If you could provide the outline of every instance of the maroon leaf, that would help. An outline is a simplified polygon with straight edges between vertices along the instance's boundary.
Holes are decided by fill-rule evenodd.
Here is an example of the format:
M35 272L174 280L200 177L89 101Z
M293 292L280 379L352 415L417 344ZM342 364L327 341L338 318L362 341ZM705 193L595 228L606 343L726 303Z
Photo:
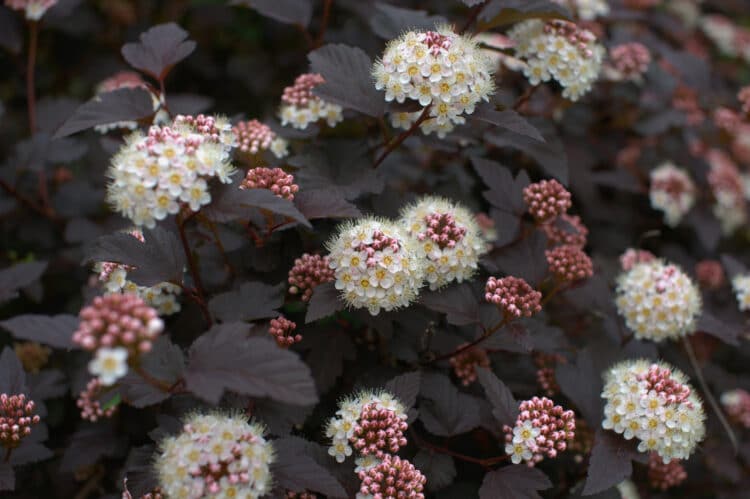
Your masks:
M344 303L339 297L339 292L336 290L333 282L321 284L315 287L311 298L309 302L305 319L305 323L307 324L331 315L344 308Z
M421 377L421 373L417 371L403 374L395 377L386 383L385 389L392 394L402 402L407 410L414 406L420 390Z
M365 52L358 48L340 44L328 44L307 54L313 72L320 73L327 81L314 89L314 93L325 100L360 112L377 118L383 115L385 107L384 95L375 89L371 73L372 62Z
M519 218L526 210L526 205L523 198L523 190L529 183L529 178L525 171L521 170L515 179L508 168L494 161L474 156L471 159L473 166L484 182L490 189L483 192L484 198L501 211L515 215Z
M219 401L225 389L244 395L268 397L278 401L296 405L305 405L315 403L317 399L314 382L309 369L294 352L280 348L268 338L247 338L247 325L232 323L213 327L210 331L196 340L190 348L188 365L185 374L186 387L201 398L215 404Z
M72 336L78 325L78 318L72 315L62 315L50 316L30 314L13 317L13 318L0 322L0 327L7 329L15 338L43 343L58 348L67 349L76 348L72 341Z
M253 399L254 404L253 415L259 420L264 422L268 427L270 432L275 435L285 435L290 433L293 427L300 427L313 410L314 406L303 406L286 404L263 398L265 399Z
M498 379L494 373L485 368L477 368L477 373L478 379L484 390L487 398L492 406L492 413L499 425L513 425L518 414L518 404L514 398L512 393L502 381Z
M704 311L701 316L696 326L696 331L703 332L715 337L728 344L736 346L739 345L739 336L742 332L742 326L729 324L723 321L706 311Z
M126 121L137 121L154 115L152 98L149 92L141 88L123 88L101 94L80 106L56 131L53 138L57 139L71 135L98 125L103 125Z
M453 458L447 455L434 452L427 449L420 449L413 459L413 463L416 468L420 470L427 479L427 489L431 491L439 490L451 484L455 478L457 474Z
M275 310L282 306L284 301L284 284L273 286L258 282L246 282L240 286L239 290L231 291L217 295L208 302L209 309L216 318L222 322L247 321L276 317L280 314Z
M479 490L479 499L534 499L541 498L537 491L546 490L552 487L551 481L541 470L523 465L510 465L486 474Z
M141 368L152 378L163 382L168 385L172 385L180 379L184 371L185 361L182 350L171 342L168 337L162 336L155 341L152 350L142 358ZM141 408L157 404L168 398L170 394L167 390L160 390L142 376L131 370L120 382L120 393L124 400L135 407Z
M738 275L747 274L747 269L746 265L739 260L732 256L728 254L721 254L721 261L725 271L729 279L732 279Z
M236 180L234 183L222 186L219 190L213 201L203 212L216 222L226 222L241 219L246 220L259 210L265 210L272 213L283 216L300 223L308 228L312 227L310 223L291 201L276 196L268 189L239 189Z
M148 74L159 81L163 81L173 66L191 54L196 46L196 42L189 40L187 32L174 23L168 23L155 26L140 35L140 42L128 43L123 46L121 52L126 61L135 68Z
M316 462L307 452L307 446L313 444L298 437L281 438L274 441L274 448L276 455L276 460L272 467L273 478L284 488L297 492L308 490L320 493L333 498L347 498L347 492L330 472Z
M37 281L47 268L47 262L42 261L34 262L20 263L10 267L0 270L0 303L14 298L19 295L16 291Z
M527 120L515 111L510 109L501 111L497 111L488 104L487 105L479 106L473 114L469 115L470 118L476 119L496 126L543 143L545 140L539 131Z
M505 274L523 278L532 286L538 285L546 276L548 266L545 253L546 247L546 236L540 231L533 231L531 235L512 245L505 247L483 261L484 265L492 272L500 271Z
M570 14L566 8L555 2L548 0L488 0L488 3L481 13L479 17L482 21L482 26L483 30L503 25L512 24L528 19L542 18L541 19L557 18L570 19Z
M304 345L310 346L310 351L306 358L307 363L312 371L319 392L324 393L328 391L335 385L336 379L340 377L344 371L344 360L356 360L356 349L347 332L343 331L337 327L330 327L323 330L313 330L305 334Z
M0 393L13 394L20 394L27 393L26 375L20 362L13 349L9 347L5 347L0 355Z
M230 4L248 7L257 11L261 14L282 23L299 25L305 28L310 22L313 11L313 4L312 0L233 0Z
M472 290L471 285L464 283L449 287L437 292L425 292L420 299L420 303L431 310L446 314L446 321L451 324L458 325L463 325L476 324L480 322L479 311L479 301Z
M459 392L446 375L434 373L428 373L423 376L420 393L422 400L419 417L426 429L437 436L452 436L467 432L477 427L480 423L479 406L473 397Z
M397 38L403 33L412 30L431 30L440 25L448 23L443 16L429 16L426 11L398 7L388 4L379 2L375 4L375 11L369 21L372 29L375 34L386 40Z
M601 375L595 368L590 350L581 350L578 355L575 365L571 363L557 365L555 376L563 394L573 401L591 427L598 427L601 422L602 408L600 395L602 386Z
M102 458L116 456L123 452L125 438L116 436L112 423L107 421L102 423L94 424L85 423L74 433L70 442L63 455L60 470L64 472L74 472L83 467L93 465Z
M632 473L632 459L638 457L638 453L634 448L634 442L629 442L614 433L600 429L597 429L589 462L587 477L582 495L589 495L604 491L630 477Z
M304 190L295 195L294 203L299 211L309 220L324 218L356 218L362 215L361 211L353 204L346 200L336 190Z
M10 463L4 462L0 462L0 491L11 491L15 490L15 476L13 468Z

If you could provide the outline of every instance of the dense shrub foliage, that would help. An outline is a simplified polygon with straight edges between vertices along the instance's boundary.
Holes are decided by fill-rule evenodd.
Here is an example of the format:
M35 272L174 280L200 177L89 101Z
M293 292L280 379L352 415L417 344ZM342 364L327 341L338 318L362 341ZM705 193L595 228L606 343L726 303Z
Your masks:
M0 8L0 363L0 490L5 498L407 498L746 497L750 479L750 333L745 315L750 308L750 27L750 4L741 0L234 0L5 0Z

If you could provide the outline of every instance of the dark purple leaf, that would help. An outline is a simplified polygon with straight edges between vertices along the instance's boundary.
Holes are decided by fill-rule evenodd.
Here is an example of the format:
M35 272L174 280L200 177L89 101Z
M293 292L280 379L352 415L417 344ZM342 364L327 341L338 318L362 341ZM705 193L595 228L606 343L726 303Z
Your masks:
M305 323L308 324L315 321L334 314L338 311L344 309L344 303L339 297L339 291L336 290L333 282L319 284L314 288L312 297L309 302L305 319Z
M570 14L567 9L558 3L548 0L489 0L489 2L480 14L481 26L483 31L494 27L512 24L528 19L540 18L545 19L555 18L570 19Z
M528 175L522 170L514 179L510 170L499 163L484 158L472 157L471 161L475 169L489 189L483 193L485 199L498 209L504 212L520 217L526 210L526 205L523 198L523 190L529 183Z
M133 447L130 452L126 461L125 468L125 474L127 481L127 488L133 497L141 497L150 492L159 485L153 464L156 448L152 445L144 445L139 447Z
M14 298L18 295L17 290L22 288L37 281L47 268L47 262L42 261L34 262L20 263L10 267L0 270L0 303L7 301Z
M486 474L479 490L479 499L540 499L539 490L546 490L552 487L551 481L541 470L523 465L510 465Z
M286 435L290 433L293 427L298 427L302 425L313 410L314 406L303 406L286 404L267 399L253 399L253 414L258 420L262 421L267 425L270 432L275 435Z
M299 211L309 220L325 218L356 218L362 215L361 211L353 204L346 200L338 193L334 190L303 190L295 195L294 203Z
M370 116L378 118L383 115L385 107L384 94L376 90L371 75L372 62L365 52L359 48L340 44L329 44L313 51L308 54L312 72L319 73L325 78L326 82L312 90L315 94L325 100L360 112Z
M497 111L488 104L477 107L475 112L468 117L479 120L509 131L532 139L537 141L544 142L545 140L539 131L527 120L515 111L510 109L501 111Z
M721 262L727 275L730 280L739 275L745 274L747 273L747 269L746 265L739 260L732 256L728 254L721 254Z
M15 476L13 468L11 464L6 462L0 462L0 491L13 491L15 488Z
M209 309L214 316L222 322L247 321L277 317L279 314L276 310L283 305L285 288L284 284L273 286L258 282L245 282L236 290L217 295L208 302Z
M151 378L158 380L168 385L174 385L181 377L185 368L185 360L182 350L171 342L167 336L161 336L154 342L152 350L142 358L141 367ZM139 374L131 370L120 382L120 393L124 401L135 407L141 408L157 404L168 398L170 394L167 390L160 390L150 383Z
M68 388L63 372L56 369L46 369L37 373L27 373L27 382L30 392L32 398L39 401L63 396Z
M545 253L547 243L545 235L540 231L534 231L529 236L510 246L505 247L483 260L484 265L492 272L501 272L508 275L523 278L532 286L536 286L546 277L548 266Z
M403 374L395 377L386 383L385 390L391 393L402 402L407 410L414 406L420 390L421 377L421 373L417 371Z
M503 350L503 351L528 354L534 349L533 340L527 328L521 322L514 322L505 326L487 339L484 343L484 348ZM488 310L495 307L488 304L486 308L483 305L483 310ZM492 327L487 325L486 323L484 327ZM497 315L499 318L499 311Z
M602 387L601 374L595 369L590 350L581 350L578 355L576 363L559 364L555 371L555 376L563 394L573 401L589 425L594 428L600 425L602 418L601 387Z
M627 441L613 432L597 429L590 458L586 481L582 495L586 496L604 491L630 477L632 473L632 460L638 456L632 441Z
M266 397L282 402L298 405L307 405L317 402L315 385L309 369L300 359L298 355L291 351L279 348L274 342L266 338L248 338L247 327L240 324L233 323L216 326L195 341L190 349L185 379L187 388L201 398L214 404L219 401L225 389L244 395Z
M742 332L742 326L729 324L725 322L704 310L696 326L696 331L704 332L719 339L725 343L735 346L739 346L739 336Z
M53 138L59 139L96 126L116 123L122 121L137 121L154 115L152 98L149 92L141 88L123 88L101 94L80 106L69 119L67 119L55 133Z
M499 425L513 425L518 414L518 404L514 398L510 390L494 373L485 368L476 368L478 379L485 392L487 400L492 404L492 413Z
M423 293L420 299L420 303L431 310L446 314L446 321L451 324L458 325L463 325L476 324L480 322L479 313L479 301L469 284L464 283L448 287L438 292L427 292Z
M145 243L125 232L120 232L103 236L97 239L87 251L85 262L100 262L105 261L125 264L135 268L128 271L128 279L144 286L152 286L161 282L168 282L181 283L186 261L185 254L179 239L175 234L158 226L154 229L143 231Z
M28 438L23 440L20 446L12 452L10 462L12 466L19 466L42 461L52 458L55 454L50 449L38 442L31 442ZM36 431L36 428L31 432Z
M12 348L6 346L0 355L0 393L13 394L23 394L28 392L26 381L26 375L20 362Z
M426 11L403 8L381 2L375 3L375 12L369 20L370 26L375 34L386 40L390 40L398 37L405 32L412 30L424 31L436 29L435 27L447 23L446 19L441 16L429 16Z
M419 418L427 430L438 436L452 436L467 432L477 427L480 423L479 406L473 397L459 392L446 375L434 373L427 373L423 375L420 393L421 398Z
M276 453L276 460L272 467L272 474L275 481L284 488L297 492L308 490L320 493L332 498L346 498L347 494L343 487L329 471L317 463L314 458L308 455L306 447L308 443L298 437L281 438L274 441L274 449Z
M415 456L412 462L416 468L420 470L427 479L426 486L428 490L433 491L439 490L451 484L457 475L454 462L452 457L444 454L440 454L426 449L421 449Z
M329 391L344 371L344 360L356 360L356 349L348 334L337 327L328 329L312 331L304 336L304 344L310 346L311 349L305 360L312 371L319 393L324 393Z
M213 99L205 96L190 94L180 94L172 95L171 93L168 97L168 101L169 111L174 115L180 114L187 115L196 115L204 112L211 108L213 104Z
M155 26L140 35L139 42L128 43L123 46L121 52L126 61L133 67L148 74L159 81L163 81L173 66L191 54L197 45L193 40L187 40L188 36L187 32L174 23L167 23Z
M240 219L246 220L259 210L265 210L271 213L283 216L300 223L306 227L311 228L309 221L299 211L291 201L276 196L268 189L239 189L236 180L234 183L222 186L214 200L204 211L208 217L218 222L226 222Z
M629 172L621 169L610 171L595 172L591 174L592 181L596 184L613 188L619 190L639 194L644 194L644 188L639 184L638 179Z
M122 454L125 438L116 436L114 428L109 421L93 424L85 423L73 434L70 442L63 455L60 470L64 472L74 472L80 468L96 464L102 457L112 457Z
M70 349L75 347L72 341L72 336L78 325L78 319L72 315L62 315L50 316L30 314L19 316L0 322L0 326L10 332L15 338L43 343L57 348Z
M692 227L700 241L707 250L714 251L722 237L721 226L717 221L712 212L706 206L697 206L686 215L685 224Z
M310 22L313 11L313 4L312 0L233 0L230 4L248 7L257 11L261 14L282 23L299 25L305 28Z
M685 113L679 110L669 108L650 115L638 122L633 127L634 130L642 135L647 136L657 135L665 132L674 127L679 127L685 125Z

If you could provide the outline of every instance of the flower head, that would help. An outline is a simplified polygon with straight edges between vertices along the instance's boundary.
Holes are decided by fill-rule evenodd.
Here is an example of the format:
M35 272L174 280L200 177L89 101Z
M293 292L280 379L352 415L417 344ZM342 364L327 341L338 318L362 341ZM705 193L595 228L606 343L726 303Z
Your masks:
M737 97L741 104L743 113L750 114L750 84L749 86L745 86L740 89L737 95Z
M591 21L599 17L606 16L610 11L610 7L607 0L574 0L570 1L566 0L552 0L557 3L567 7L569 6L574 8L579 18L585 21Z
M651 54L648 48L643 44L636 42L631 42L618 45L610 49L609 56L612 62L611 71L614 80L635 81L641 81L642 77L647 71L651 62Z
M233 497L255 499L263 496L271 491L271 477L270 466L274 460L273 445L264 438L264 428L257 424L248 423L243 415L214 414L196 414L186 418L181 434L167 437L161 442L155 465L160 484L167 497L182 497L193 499L208 497L225 498Z
M487 101L494 90L493 72L494 68L490 58L483 52L471 38L457 34L448 26L442 26L434 30L421 32L411 31L388 43L381 59L375 62L372 70L376 89L385 91L385 100L402 103L406 100L416 101L424 108L429 106L429 118L420 125L425 135L435 131L441 138L456 126L465 122L464 115L472 114L477 104L483 100ZM418 111L414 113L393 113L390 120L394 126L408 129L423 112Z
M744 195L744 185L739 171L733 160L723 151L717 149L713 149L707 152L706 158L711 168L707 176L714 198L713 212L720 222L724 234L728 235L747 222L748 218L746 201Z
M109 418L113 416L117 409L117 405L113 405L105 409L103 409L100 403L99 398L102 393L104 387L98 378L93 378L87 384L86 388L80 392L76 403L81 412L80 414L82 419L92 422L95 422L103 418Z
M407 428L407 416L405 407L390 393L383 391L365 391L341 401L335 416L329 420L325 434L332 440L328 453L341 463L356 450L357 454L357 463L360 468L367 468L375 465L388 454L397 452L400 447L406 445L406 440L403 435Z
M738 304L739 309L742 311L750 310L750 274L741 274L736 276L732 280L732 288L735 294Z
M545 253L550 272L558 281L571 283L586 279L593 275L593 264L591 260L581 247L572 245L562 245L545 251Z
M523 193L524 200L527 206L527 210L534 218L538 223L547 223L566 213L567 210L572 206L571 195L569 191L555 179L533 183L524 188Z
M620 265L623 271L630 271L636 264L650 262L656 259L656 256L648 250L644 250L632 248L629 248L619 257Z
M236 124L232 129L233 133L237 138L238 144L237 148L241 153L249 155L254 155L266 150L270 150L276 158L280 159L288 155L288 142L272 131L270 127L254 119L247 121L242 121Z
M510 318L530 317L541 311L541 302L542 294L530 286L524 279L511 276L498 279L494 277L489 277L486 283L485 290L485 300L497 306L502 312L505 317Z
M314 288L320 284L332 281L335 279L334 271L330 267L328 256L314 255L304 253L301 257L296 259L293 266L288 273L289 293L293 295L300 294L303 302L308 302L312 295Z
M210 202L211 198L208 190L208 181L215 176L223 183L229 183L232 167L229 162L229 152L236 142L229 123L223 119L200 115L196 117L178 115L171 126L152 126L146 136L138 132L129 136L125 144L113 158L107 173L110 180L107 190L107 198L117 212L132 220L138 226L155 227L157 221L177 213L182 205L187 205L194 212Z
M248 170L246 176L241 182L240 189L269 189L275 196L292 201L299 189L298 185L294 183L294 176L285 172L280 168L257 167Z
M588 233L588 229L577 215L562 214L553 220L542 225L541 228L544 232L547 238L547 242L549 246L564 245L572 245L582 247L586 245Z
M651 487L664 491L670 488L677 486L687 478L687 473L681 463L678 459L674 459L666 463L656 453L652 453L649 457L648 470L648 479Z
M387 455L379 464L366 470L359 471L358 476L361 481L360 489L356 499L364 499L368 498L377 499L399 498L424 499L423 491L427 481L424 475L408 461L397 456Z
M489 368L491 364L487 351L479 346L474 346L463 350L449 359L451 365L457 378L459 378L464 386L468 386L477 380L477 367ZM459 349L464 348L468 344L464 343L457 348Z
M651 171L650 201L653 208L664 212L664 222L671 227L676 227L694 204L696 199L696 189L690 177L684 170L677 167L672 162L667 162Z
M479 257L487 247L475 218L468 210L461 205L442 198L428 196L420 199L417 203L407 207L402 211L399 223L414 241L416 248L424 262L425 276L430 288L434 290L454 281L461 282L471 277L477 269Z
M558 363L565 363L565 357L558 354L548 354L540 352L536 352L532 357L537 368L536 376L538 384L546 395L551 397L559 393L560 388L556 380L555 372L555 368Z
M507 35L516 43L515 51L518 57L525 60L524 74L532 85L537 85L542 81L546 82L553 78L563 87L563 97L575 101L590 90L593 84L598 78L601 68L605 50L596 40L595 36L591 31L581 28L574 23L560 20L545 21L534 19L521 22L513 27Z
M296 335L294 332L297 326L296 323L287 319L282 314L280 316L270 321L269 332L275 339L278 345L283 348L287 348L292 345L301 341L303 336L298 333Z
M655 260L636 264L628 271L623 272L617 279L616 302L618 313L625 318L626 325L635 335L636 339L646 339L658 342L668 339L678 339L694 332L697 318L700 314L702 306L701 296L697 287L687 275L678 267L660 260Z
M5 0L5 5L11 9L19 11L24 11L26 19L32 21L37 21L41 19L48 9L49 9L58 3L58 0Z
M39 416L34 414L35 410L35 403L27 398L25 394L17 394L9 395L3 392L0 396L0 445L6 449L13 449L19 446L22 439L31 434L32 426L38 424L40 420Z
M645 360L628 360L615 365L607 371L602 396L606 401L604 412L605 416L602 427L623 435L627 439L638 438L638 451L648 453L655 452L667 464L673 459L687 459L705 435L704 416L702 405L683 373L665 363L655 363Z
M743 389L739 388L722 393L720 399L722 405L727 414L728 418L733 422L745 428L750 429L750 393Z
M566 450L568 443L573 440L575 433L575 415L573 411L564 409L546 397L535 397L520 403L519 408L519 414L513 428L505 424L504 429L506 445L505 450L515 465L524 460L529 466L533 466L545 458L555 458L559 452Z
M111 386L128 373L128 366L127 362L128 356L128 349L121 347L117 347L111 348L105 347L101 347L96 350L94 359L90 361L88 367L89 371L92 375L97 376L102 386Z
M320 74L308 73L296 77L294 84L285 88L281 99L282 103L279 112L282 126L290 125L298 129L306 129L309 124L324 120L332 127L343 120L343 109L338 105L330 103L313 94L312 89L319 85L325 83L325 79Z
M329 251L329 263L335 274L335 286L341 293L342 299L350 306L357 308L367 308L372 315L376 315L382 310L388 311L409 305L418 295L424 276L424 262L416 240L407 236L400 226L392 222L376 218L368 217L341 225L337 234L326 244Z

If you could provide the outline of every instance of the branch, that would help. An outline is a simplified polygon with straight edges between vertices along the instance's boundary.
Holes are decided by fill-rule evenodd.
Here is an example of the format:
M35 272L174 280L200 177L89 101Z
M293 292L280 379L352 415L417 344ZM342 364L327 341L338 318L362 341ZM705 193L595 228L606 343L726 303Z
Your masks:
M412 135L421 124L429 118L429 110L432 105L427 105L415 122L414 122L409 129L401 133L394 141L387 145L385 150L375 162L373 166L376 169L387 157L397 147L407 138Z

